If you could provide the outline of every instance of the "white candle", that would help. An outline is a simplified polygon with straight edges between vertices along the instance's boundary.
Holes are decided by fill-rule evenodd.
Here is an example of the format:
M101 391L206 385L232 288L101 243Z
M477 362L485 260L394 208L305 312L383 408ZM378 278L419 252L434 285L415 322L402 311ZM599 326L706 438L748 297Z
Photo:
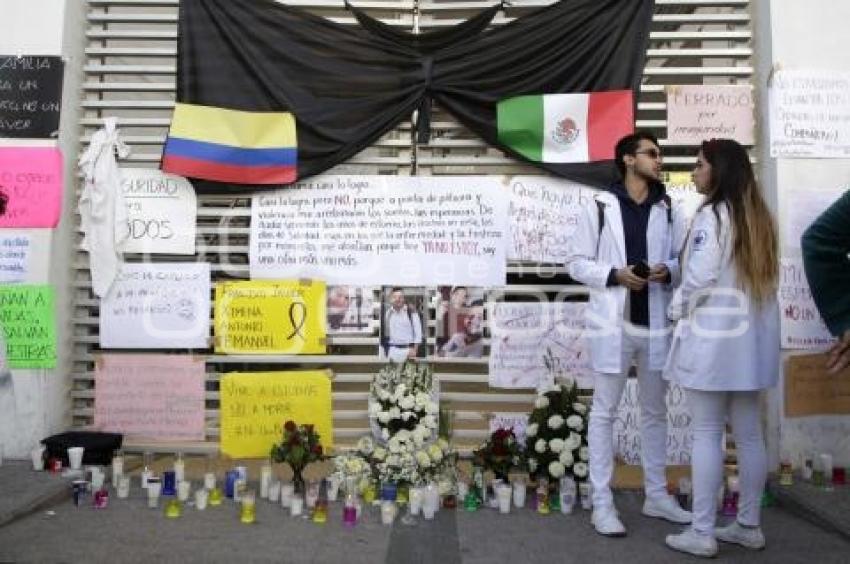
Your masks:
M261 467L260 488L260 497L263 499L267 499L269 496L269 486L271 482L272 474L272 470L271 465L265 464Z
M205 489L199 489L195 491L195 505L198 510L203 510L206 508L208 500L208 491Z
M190 495L191 483L188 481L183 480L178 482L177 486L178 492L178 499L182 502L187 501Z
M130 485L130 477L121 475L119 478L117 484L117 493L118 497L122 499L126 499L129 495Z
M381 519L383 525L392 525L396 515L396 506L395 502L391 501L383 501L381 507Z
M409 494L410 514L415 516L420 514L421 509L422 509L424 493L422 487L414 487L409 489Z
M210 490L214 489L216 485L216 475L212 472L207 472L204 477L204 489Z
M153 475L152 471L146 467L142 470L141 477L140 477L142 489L148 489L149 481Z
M438 487L433 483L429 483L424 490L423 509L430 506L433 510L433 512L437 512L439 510L440 502L440 497Z
M293 497L294 489L294 485L291 483L284 483L281 487L281 503L282 507L287 508L291 506L291 501Z
M182 458L182 454L178 453L177 458L174 463L173 468L175 475L175 479L178 484L185 479L185 463Z
M498 500L499 512L502 514L508 514L510 511L512 496L512 487L505 484L497 485L496 496Z
M461 481L457 483L458 495L459 499L462 503L462 501L466 496L468 492L469 487L466 482Z
M123 456L119 455L115 455L112 461L112 483L114 487L117 487L120 478L123 474L124 465L124 461Z
M274 503L278 502L281 494L281 482L276 480L272 481L269 487L268 497L269 501L274 502Z
M158 502L161 490L161 482L157 479L152 479L148 481L147 494L148 492L148 508L155 508L158 506Z
M332 475L327 478L327 497L328 501L332 502L337 500L341 481L338 475Z
M513 500L515 507L519 508L523 508L525 506L526 500L527 487L525 482L521 480L513 481Z
M93 491L96 491L102 488L105 480L105 473L97 468L93 468L91 476L92 488Z
M291 516L298 516L302 515L303 511L303 507L304 501L301 496L293 495L290 500L290 512Z
M44 471L44 453L46 449L43 445L39 445L31 450L31 458L34 471Z

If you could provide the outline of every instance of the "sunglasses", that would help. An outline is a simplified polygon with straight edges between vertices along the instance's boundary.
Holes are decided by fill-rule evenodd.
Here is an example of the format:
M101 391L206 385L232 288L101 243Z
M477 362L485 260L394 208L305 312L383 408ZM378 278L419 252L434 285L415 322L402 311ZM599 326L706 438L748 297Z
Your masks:
M654 149L650 149L635 151L635 154L644 154L653 159L659 159L662 155L661 151Z

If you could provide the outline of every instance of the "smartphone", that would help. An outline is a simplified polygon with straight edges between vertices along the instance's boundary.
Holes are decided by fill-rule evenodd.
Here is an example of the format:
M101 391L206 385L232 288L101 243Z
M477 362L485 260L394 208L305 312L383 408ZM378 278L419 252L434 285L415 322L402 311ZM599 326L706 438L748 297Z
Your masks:
M648 278L650 274L650 267L646 261L642 260L634 266L632 268L633 273L637 276L644 279Z

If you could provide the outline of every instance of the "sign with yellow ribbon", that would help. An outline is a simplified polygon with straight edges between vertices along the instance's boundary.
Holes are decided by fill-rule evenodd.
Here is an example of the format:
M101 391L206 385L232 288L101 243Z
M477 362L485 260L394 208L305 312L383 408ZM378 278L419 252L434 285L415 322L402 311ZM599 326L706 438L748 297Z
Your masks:
M220 379L220 411L221 415L220 432L220 448L223 453L233 458L268 457L272 446L282 440L282 431L285 421L291 420L298 424L313 424L320 437L321 445L326 453L333 446L333 432L331 414L331 383L330 372L326 370L241 373L228 373Z
M223 282L216 285L214 322L215 330L215 352L227 354L324 354L326 350L326 286L323 281L297 280L280 280L276 281L255 281Z

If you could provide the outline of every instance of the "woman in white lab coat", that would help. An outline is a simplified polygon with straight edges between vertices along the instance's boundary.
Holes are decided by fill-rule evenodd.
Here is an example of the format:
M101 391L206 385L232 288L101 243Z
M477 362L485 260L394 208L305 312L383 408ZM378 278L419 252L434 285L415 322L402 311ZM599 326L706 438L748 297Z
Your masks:
M779 367L779 313L776 297L778 273L778 248L775 224L756 183L746 150L734 140L716 139L702 143L693 174L694 184L706 199L693 221L682 257L682 281L668 308L668 318L678 322L664 376L685 387L693 419L692 475L694 484L693 522L683 533L666 537L668 547L705 557L717 554L717 539L756 549L764 548L765 540L760 528L760 500L767 474L766 453L761 428L760 391L776 385ZM723 480L723 456L721 439L728 418L732 426L738 455L740 494L737 520L728 526L715 529L717 494Z

